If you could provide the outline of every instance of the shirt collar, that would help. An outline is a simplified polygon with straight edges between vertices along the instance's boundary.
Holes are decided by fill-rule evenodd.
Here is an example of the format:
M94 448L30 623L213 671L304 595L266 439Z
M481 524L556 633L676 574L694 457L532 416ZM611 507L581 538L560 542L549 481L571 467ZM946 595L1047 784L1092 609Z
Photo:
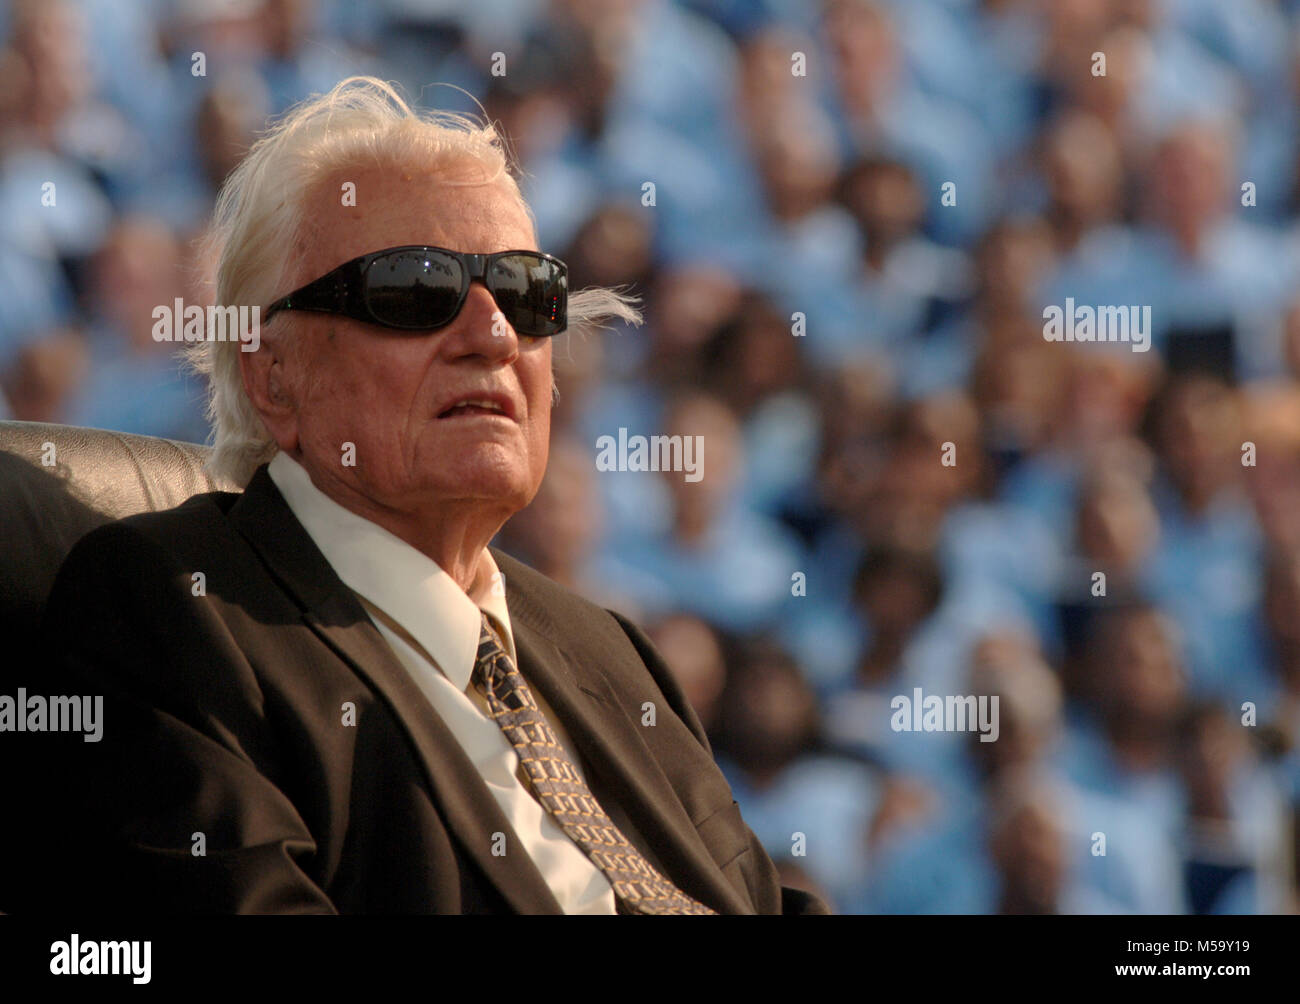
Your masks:
M476 659L481 626L480 611L489 615L512 660L517 663L503 580L489 551L485 548L475 597L471 599L435 561L385 529L338 504L317 488L305 468L282 451L269 464L268 473L293 513L344 583L389 616L422 645L448 680L464 691L468 685Z

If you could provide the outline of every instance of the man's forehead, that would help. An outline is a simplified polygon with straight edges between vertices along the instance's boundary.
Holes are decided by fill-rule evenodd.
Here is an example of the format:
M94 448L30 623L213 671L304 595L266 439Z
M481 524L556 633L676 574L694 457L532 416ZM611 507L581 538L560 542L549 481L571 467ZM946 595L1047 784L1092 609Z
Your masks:
M531 224L510 189L500 181L483 184L463 184L460 177L429 169L369 167L335 172L306 194L304 217L307 223L294 250L297 258L323 268L382 248L413 244L429 244L476 252L537 247Z

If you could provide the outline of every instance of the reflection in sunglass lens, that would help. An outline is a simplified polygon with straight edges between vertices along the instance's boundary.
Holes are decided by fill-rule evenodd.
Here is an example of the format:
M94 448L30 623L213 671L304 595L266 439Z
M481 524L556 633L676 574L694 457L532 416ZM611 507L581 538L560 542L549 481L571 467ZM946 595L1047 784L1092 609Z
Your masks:
M557 334L565 326L567 299L567 281L561 269L552 262L539 256L520 254L499 258L488 271L487 283L502 314L519 334L546 336Z
M384 323L409 328L430 328L446 323L456 312L463 280L463 269L455 259L433 252L406 251L384 256L372 262L366 274L366 303L376 319Z

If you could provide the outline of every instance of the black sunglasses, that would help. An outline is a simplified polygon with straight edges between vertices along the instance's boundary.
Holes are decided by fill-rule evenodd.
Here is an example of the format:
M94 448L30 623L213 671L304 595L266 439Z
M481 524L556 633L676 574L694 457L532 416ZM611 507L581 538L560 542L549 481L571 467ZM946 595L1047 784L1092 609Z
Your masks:
M464 305L472 280L483 280L504 317L519 335L549 337L564 331L567 324L567 266L558 258L535 251L515 250L486 254L463 253L432 246L401 246L370 253L352 260L271 304L265 312L264 321L280 310L306 310L337 314L394 329L413 331L437 329L451 323Z

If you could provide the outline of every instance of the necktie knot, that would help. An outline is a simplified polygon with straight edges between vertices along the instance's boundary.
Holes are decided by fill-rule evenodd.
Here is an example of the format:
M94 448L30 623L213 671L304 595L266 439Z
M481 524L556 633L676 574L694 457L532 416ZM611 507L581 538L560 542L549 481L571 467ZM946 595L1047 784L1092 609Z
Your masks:
M476 664L481 665L506 653L486 613L480 612L480 634L477 651Z
M481 615L479 646L475 664L471 678L490 703L496 701L510 711L523 711L529 705L523 696L528 693L523 686L509 686L509 677L518 674L497 633L485 613Z

